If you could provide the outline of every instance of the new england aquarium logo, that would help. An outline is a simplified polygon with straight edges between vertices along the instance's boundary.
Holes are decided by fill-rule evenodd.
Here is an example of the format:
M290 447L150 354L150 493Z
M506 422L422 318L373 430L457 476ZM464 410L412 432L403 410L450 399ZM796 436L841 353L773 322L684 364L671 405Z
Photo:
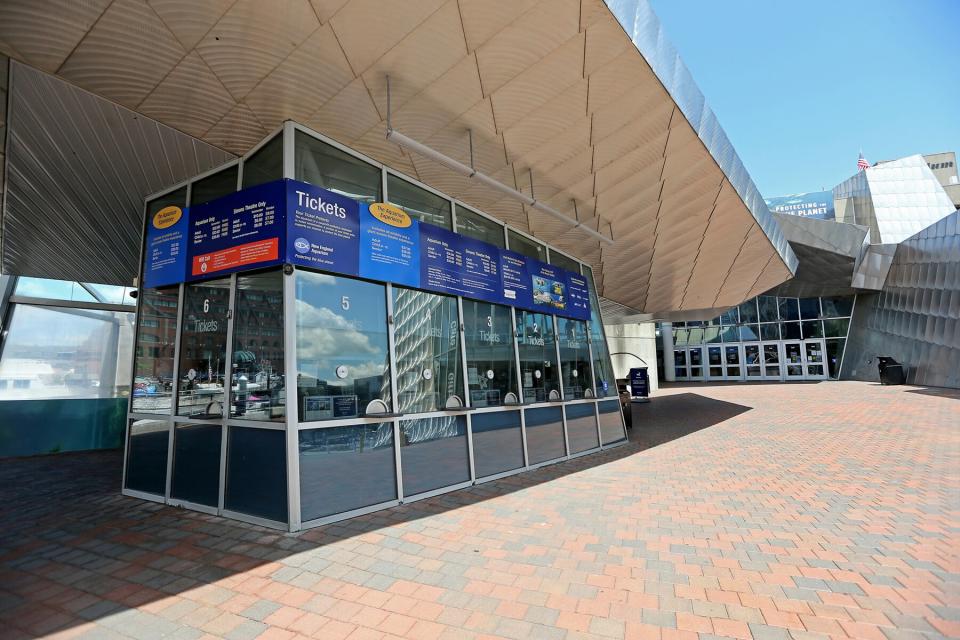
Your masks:
M310 252L311 245L308 239L301 237L294 240L294 249L300 254L306 254Z

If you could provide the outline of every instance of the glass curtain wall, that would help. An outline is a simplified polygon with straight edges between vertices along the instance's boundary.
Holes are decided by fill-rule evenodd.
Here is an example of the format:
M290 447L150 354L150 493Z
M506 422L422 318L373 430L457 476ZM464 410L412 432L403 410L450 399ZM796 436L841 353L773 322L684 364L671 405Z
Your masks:
M513 346L513 324L510 308L496 304L467 300L463 300L464 334L467 362L467 378L470 394L470 406L475 407L487 407L519 404L516 382L516 363Z
M517 329L523 403L533 403L560 400L560 372L557 364L556 335L553 316L545 314L516 309Z
M232 386L234 390L229 415L236 419L284 422L286 402L284 356L283 274L277 270L266 272L241 275L237 277L236 291L232 369Z

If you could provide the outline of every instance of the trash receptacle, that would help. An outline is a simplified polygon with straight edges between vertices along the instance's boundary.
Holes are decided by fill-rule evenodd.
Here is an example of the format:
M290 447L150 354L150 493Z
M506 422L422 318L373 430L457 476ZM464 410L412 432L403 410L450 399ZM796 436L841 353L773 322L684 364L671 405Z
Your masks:
M878 356L878 365L880 381L882 385L900 385L905 384L905 372L903 366L892 357Z

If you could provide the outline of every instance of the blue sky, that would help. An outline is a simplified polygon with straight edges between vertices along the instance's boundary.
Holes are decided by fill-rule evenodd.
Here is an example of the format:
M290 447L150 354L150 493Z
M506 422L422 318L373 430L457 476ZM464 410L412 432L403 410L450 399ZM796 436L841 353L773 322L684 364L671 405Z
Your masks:
M869 162L920 153L960 150L960 0L650 0L670 39L676 47L764 197L831 188L854 173L860 147Z

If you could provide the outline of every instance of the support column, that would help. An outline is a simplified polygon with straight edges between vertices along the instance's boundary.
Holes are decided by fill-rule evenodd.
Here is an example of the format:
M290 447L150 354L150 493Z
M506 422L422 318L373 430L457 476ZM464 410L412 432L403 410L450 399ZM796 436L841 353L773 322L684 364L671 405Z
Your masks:
M665 322L661 324L661 338L663 346L664 362L664 379L669 382L675 382L675 372L674 349L672 330L672 323Z

